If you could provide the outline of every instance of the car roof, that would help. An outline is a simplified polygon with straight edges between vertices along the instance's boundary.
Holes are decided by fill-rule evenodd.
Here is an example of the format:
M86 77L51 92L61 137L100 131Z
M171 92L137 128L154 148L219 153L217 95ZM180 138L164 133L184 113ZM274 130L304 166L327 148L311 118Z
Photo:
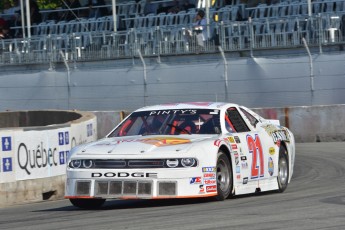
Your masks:
M216 109L220 110L224 108L235 107L233 106L238 106L237 104L222 102L180 102L182 103L177 103L163 104L148 106L136 110L136 112L141 111L163 110L176 109Z

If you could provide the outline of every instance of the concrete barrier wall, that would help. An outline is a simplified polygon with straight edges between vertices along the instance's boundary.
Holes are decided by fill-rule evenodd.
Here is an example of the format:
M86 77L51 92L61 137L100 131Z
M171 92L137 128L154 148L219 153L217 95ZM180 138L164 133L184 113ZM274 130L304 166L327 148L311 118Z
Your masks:
M341 104L341 105L308 106L291 107L283 108L274 108L252 109L262 116L266 118L276 119L280 120L281 125L286 126L291 129L295 136L296 142L322 142L341 141L345 141L345 105Z
M9 126L2 124L0 130L1 151L0 160L0 206L4 206L17 203L47 200L53 197L60 198L64 197L64 189L66 165L67 160L71 148L82 143L93 141L97 139L97 122L96 117L93 113L87 112L57 111L44 111L38 112L29 111L27 112L18 112L0 113L0 120L3 118L9 122ZM13 120L9 117L17 117L17 121ZM47 121L54 122L49 124Z
M120 111L93 111L97 118L97 127L98 139L100 139L106 136L116 125L120 123L121 120L125 118L128 114L128 112Z

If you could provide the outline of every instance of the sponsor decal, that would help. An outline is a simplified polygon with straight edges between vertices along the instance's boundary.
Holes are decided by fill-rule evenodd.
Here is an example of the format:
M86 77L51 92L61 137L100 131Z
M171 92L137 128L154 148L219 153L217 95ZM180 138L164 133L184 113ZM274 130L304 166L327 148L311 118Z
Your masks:
M248 167L248 163L246 162L242 162L241 165L242 169L247 169Z
M65 157L65 161L66 163L68 158L69 160L70 155L70 151L65 151L66 154L65 155L66 159Z
M221 140L217 139L219 140L215 140L214 143L215 146L218 147L220 146Z
M211 186L206 186L206 192L209 193L213 192L217 192L217 186L215 185Z
M243 178L243 184L247 184L248 182L248 177L244 177L246 178Z
M11 141L11 145L12 152L11 156L5 155L2 157L12 157L12 169L15 173L15 180L25 180L30 179L45 178L54 176L63 175L66 173L66 168L67 158L70 154L69 150L77 145L88 142L85 131L86 125L83 123L72 129L46 130L43 132L33 131L29 130L25 132L18 132L15 139L12 135ZM78 130L77 137L73 136L74 130ZM90 140L94 138L89 138Z
M240 166L236 166L236 173L240 173Z
M190 143L191 142L189 139L170 137L155 137L157 138L153 138L135 139L121 140L114 142L113 143L113 144L117 144L133 142L140 142L146 144L154 145L158 147L165 146L175 145L182 144ZM99 143L96 145L108 145L111 143Z
M244 161L248 160L247 159L246 156L241 156L241 160Z
M275 148L274 147L270 147L269 149L269 153L270 155L274 155L275 153Z
M201 184L202 182L201 177L194 177L190 178L190 184Z
M203 177L208 179L212 179L216 178L216 173L204 173Z
M12 165L12 158L8 157L10 158L3 158L2 161L3 170L1 171L5 172L9 172L13 171L12 168L13 168Z
M205 190L204 185L200 185L199 188L199 193L205 193Z
M241 143L239 137L237 136L234 137L236 143Z
M58 141L59 145L64 145L65 141L64 134L64 132L59 132L58 135Z
M202 170L202 172L216 172L216 167L203 167Z
M231 144L232 151L233 150L237 150L238 149L237 144Z
M32 170L36 168L44 168L48 166L49 165L50 167L54 166L58 166L59 159L60 155L56 148L47 148L49 149L44 148L43 144L42 142L39 146L38 144L36 149L28 149L28 147L23 143L21 143L18 147L17 153L18 165L20 168L24 170L27 174L27 175L31 175Z
M69 133L67 130L65 133L65 145L69 145Z
M241 175L239 174L238 173L236 177L238 181L239 180L241 179Z
M154 115L162 115L177 114L175 115L180 114L185 114L189 115L188 114L192 115L197 113L197 110L189 109L177 109L175 110L159 110L151 111L149 115L149 116Z
M60 151L59 154L59 161L60 165L62 165L66 164L67 160L69 156L69 151Z
M204 184L207 185L213 185L217 183L216 180L217 179L207 179L205 180L204 178Z
M268 171L270 176L272 176L274 172L274 163L272 158L270 157L269 156L268 167Z
M228 136L228 140L231 142L229 143L235 143L235 141L234 137L230 136L229 138Z
M279 129L275 126L270 124L262 127L266 130L266 131L272 138L274 143L278 144L279 141L283 141L290 142L290 138L288 133L286 129Z
M284 130L278 130L272 133L272 135L273 140L276 144L279 141L285 141L290 142L290 140L288 136L286 131Z
M235 162L237 166L239 163L239 159L238 155L236 156L235 154Z
M59 154L59 159L60 165L66 164L65 163L65 156L64 151L60 151Z
M192 142L188 139L179 138L161 137L163 138L156 137L158 138L147 138L140 141L146 144L150 144L154 145L158 147L163 146L176 145L189 143Z
M58 132L58 142L60 146L65 145L69 145L69 132L67 131L65 132Z
M12 141L11 137L3 137L1 138L2 146L2 151L11 151L12 149Z
M272 133L277 130L278 130L276 126L271 124L266 125L262 126L263 130L264 128L266 132L270 135L272 134L270 133Z
M104 173L98 172L93 172L95 173L91 173L91 177L94 178L157 178L158 173L152 173L136 172L132 173L122 172L108 172Z

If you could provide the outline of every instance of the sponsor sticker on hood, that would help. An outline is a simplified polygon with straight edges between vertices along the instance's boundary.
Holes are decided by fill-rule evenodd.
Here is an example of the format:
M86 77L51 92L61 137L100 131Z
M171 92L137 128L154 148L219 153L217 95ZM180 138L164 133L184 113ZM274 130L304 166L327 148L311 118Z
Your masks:
M158 147L162 146L166 146L182 144L191 143L191 140L189 139L180 138L172 137L154 137L152 138L131 139L128 139L118 140L115 142L102 142L95 144L99 146L104 146L114 144L129 143L133 143L138 142L146 144L154 145Z
M190 143L191 141L188 139L181 138L169 137L154 137L156 138L151 138L143 139L140 141L147 144L151 144L157 146L157 147L162 146L174 145Z

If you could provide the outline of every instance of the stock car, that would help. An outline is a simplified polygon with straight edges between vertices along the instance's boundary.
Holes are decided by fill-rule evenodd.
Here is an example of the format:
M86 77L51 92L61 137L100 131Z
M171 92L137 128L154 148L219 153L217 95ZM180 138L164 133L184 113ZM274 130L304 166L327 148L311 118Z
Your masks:
M162 199L211 197L215 200L223 200L231 196L274 190L282 192L286 189L292 177L295 158L295 143L293 133L285 127L279 125L279 121L265 119L247 108L236 104L215 102L191 102L148 106L134 111L119 124L104 138L94 142L81 145L72 149L68 160L65 196L75 206L81 208L96 208L102 206L106 199Z

